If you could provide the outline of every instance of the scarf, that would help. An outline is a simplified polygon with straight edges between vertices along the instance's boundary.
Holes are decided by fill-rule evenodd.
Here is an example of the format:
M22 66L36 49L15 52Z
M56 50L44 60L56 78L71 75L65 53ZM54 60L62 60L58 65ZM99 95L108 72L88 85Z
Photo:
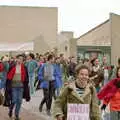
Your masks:
M8 80L12 80L15 74L16 70L16 66L12 67L14 68L10 68L12 69L8 72L7 77ZM26 77L26 73L25 69L24 64L21 64L21 81L24 82Z

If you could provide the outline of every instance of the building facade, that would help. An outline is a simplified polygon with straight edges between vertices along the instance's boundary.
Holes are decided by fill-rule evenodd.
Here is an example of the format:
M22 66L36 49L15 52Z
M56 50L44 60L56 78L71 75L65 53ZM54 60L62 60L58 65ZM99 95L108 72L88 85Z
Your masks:
M57 43L58 54L62 54L60 53L65 54L63 55L67 58L72 56L76 57L77 55L76 56L77 50L76 48L77 44L76 39L73 38L73 32L67 31L63 31L59 34L58 35L57 41L58 45Z
M110 14L110 18L103 23L94 28L81 36L78 38L77 39L77 54L80 60L81 59L88 58L88 59L94 57L98 57L101 61L102 59L102 57L105 56L107 57L109 63L113 64L117 64L117 59L120 57L119 52L120 54L120 49L118 49L120 44L120 16L112 13Z
M0 6L0 43L19 43L30 42L34 42L34 52L42 53L52 49L56 46L58 22L58 9L54 7L33 7L15 6Z

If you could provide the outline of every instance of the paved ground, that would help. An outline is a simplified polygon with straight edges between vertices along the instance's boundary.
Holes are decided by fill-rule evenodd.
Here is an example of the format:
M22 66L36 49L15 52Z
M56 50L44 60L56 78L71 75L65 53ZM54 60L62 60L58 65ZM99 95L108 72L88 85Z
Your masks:
M31 101L27 103L24 101L23 102L23 103L20 116L21 116L21 120L52 120L52 118L46 115L45 108L45 107L44 105L43 111L44 112L40 113L38 107L39 109L39 105L42 98L42 91L40 90L39 92L38 90L32 98ZM0 107L0 120L9 120L8 115L8 109L1 106Z
M43 118L43 120L52 120L52 118L48 116L47 117L46 111L46 107L44 104L43 110L44 111L40 113L39 110L39 105L43 97L42 90L40 90L36 92L35 95L34 95L29 103L23 102L23 108L30 111L38 116Z
M31 112L26 110L22 108L21 115L21 120L45 120L45 119L32 113ZM8 113L8 109L7 108L3 108L1 105L0 110L0 120L9 120Z

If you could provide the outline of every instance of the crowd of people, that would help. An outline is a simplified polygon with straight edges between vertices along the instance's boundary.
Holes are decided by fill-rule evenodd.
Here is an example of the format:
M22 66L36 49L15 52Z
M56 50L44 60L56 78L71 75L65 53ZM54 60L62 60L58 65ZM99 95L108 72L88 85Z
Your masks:
M32 96L34 95L36 90L42 89L43 93L43 97L38 108L40 112L42 112L44 103L46 106L46 111L47 115L51 116L51 108L53 111L53 115L56 120L67 120L67 103L88 104L90 105L90 120L101 120L101 111L105 110L108 105L110 110L110 116L111 120L120 120L120 104L119 100L120 96L120 59L118 59L118 66L110 65L107 60L105 55L101 63L98 58L84 59L82 63L77 62L75 56L70 57L66 59L63 54L57 55L53 53L47 53L43 55L38 54L38 52L35 56L32 52L28 54L21 54L13 57L5 56L1 58L0 65L0 104L4 106L9 108L8 115L11 119L13 116L13 111L15 107L14 116L15 114L15 120L20 120L20 111L22 103L22 99L24 99L28 102L30 101ZM51 107L53 103L53 110ZM54 98L54 103L53 101ZM100 108L101 105L101 110Z

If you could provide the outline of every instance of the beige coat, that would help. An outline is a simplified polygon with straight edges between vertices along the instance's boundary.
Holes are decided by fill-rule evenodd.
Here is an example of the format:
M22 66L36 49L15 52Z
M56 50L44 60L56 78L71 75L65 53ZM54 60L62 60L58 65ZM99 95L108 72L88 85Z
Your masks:
M59 115L64 116L64 120L68 119L67 118L67 103L85 104L89 104L90 106L90 120L101 120L100 113L100 112L97 99L96 94L96 89L91 85L89 83L85 89L84 94L80 97L75 90L75 84L74 82L70 85L69 85L62 90L61 94L56 100L54 103L53 110L53 115L55 120L56 120L56 116Z

